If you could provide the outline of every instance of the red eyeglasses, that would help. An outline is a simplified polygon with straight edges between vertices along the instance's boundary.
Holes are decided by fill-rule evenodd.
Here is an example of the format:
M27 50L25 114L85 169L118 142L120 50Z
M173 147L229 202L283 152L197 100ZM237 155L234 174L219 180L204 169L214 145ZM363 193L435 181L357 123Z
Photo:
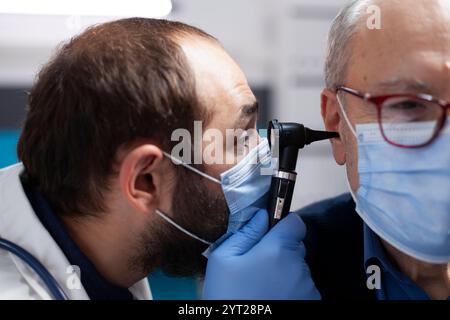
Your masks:
M335 89L337 94L341 91L363 99L369 108L368 113L370 116L370 111L375 111L380 130L383 137L389 144L403 148L420 148L430 145L439 135L445 126L447 118L447 114L450 109L450 103L433 97L427 94L395 94L374 96L345 86L339 86Z

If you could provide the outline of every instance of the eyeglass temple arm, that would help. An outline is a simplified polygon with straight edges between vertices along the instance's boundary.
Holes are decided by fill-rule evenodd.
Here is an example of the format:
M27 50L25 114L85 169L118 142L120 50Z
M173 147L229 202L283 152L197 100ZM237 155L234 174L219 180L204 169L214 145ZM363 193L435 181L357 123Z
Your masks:
M336 93L340 92L338 91L343 91L347 93L351 94L357 97L364 99L366 98L366 95L363 93L359 91L355 90L354 89L343 86L337 86L336 89Z

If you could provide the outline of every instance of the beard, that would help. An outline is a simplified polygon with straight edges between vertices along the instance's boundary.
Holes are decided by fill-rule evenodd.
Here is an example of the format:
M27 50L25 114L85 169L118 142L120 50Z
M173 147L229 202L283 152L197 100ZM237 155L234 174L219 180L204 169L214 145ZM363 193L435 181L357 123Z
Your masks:
M180 226L202 239L213 242L226 233L229 211L221 187L206 179L180 166L175 166L177 180L172 199L172 213L164 212ZM207 260L202 254L209 246L187 235L155 214L145 232L141 236L138 254L132 263L133 267L142 270L147 274L158 268L168 275L182 277L201 276L205 273Z

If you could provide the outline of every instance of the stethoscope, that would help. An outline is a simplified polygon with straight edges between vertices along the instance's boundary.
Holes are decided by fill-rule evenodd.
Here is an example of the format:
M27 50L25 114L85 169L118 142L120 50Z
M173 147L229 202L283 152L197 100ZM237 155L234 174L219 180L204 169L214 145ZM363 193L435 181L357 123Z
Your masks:
M59 284L56 280L50 273L34 256L23 248L17 245L12 242L5 239L0 238L0 248L9 252L20 258L24 262L30 267L32 268L45 284L55 300L68 300L67 296Z

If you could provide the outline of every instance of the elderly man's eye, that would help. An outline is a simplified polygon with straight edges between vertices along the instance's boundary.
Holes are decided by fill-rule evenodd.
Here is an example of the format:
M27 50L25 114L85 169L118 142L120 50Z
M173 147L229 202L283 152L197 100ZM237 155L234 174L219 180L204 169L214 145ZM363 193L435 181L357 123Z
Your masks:
M440 108L439 106L436 107L434 103L429 103L417 100L408 100L400 100L388 102L383 105L382 112L383 118L392 122L402 122L419 121L423 121L434 120L437 116L439 114Z
M405 101L397 103L390 105L387 107L391 109L404 110L423 109L427 107L422 103L417 101L411 101L413 100L409 101Z

